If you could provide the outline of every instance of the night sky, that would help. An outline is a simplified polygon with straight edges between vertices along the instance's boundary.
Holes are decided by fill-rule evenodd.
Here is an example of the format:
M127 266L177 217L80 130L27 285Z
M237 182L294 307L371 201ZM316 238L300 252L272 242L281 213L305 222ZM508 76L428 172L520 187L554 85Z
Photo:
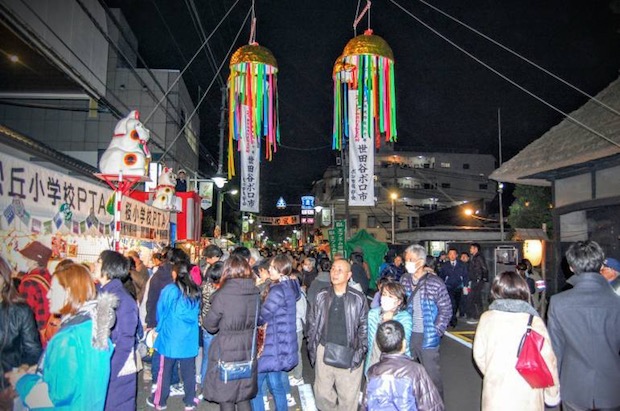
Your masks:
M376 0L372 3L371 28L391 45L395 58L399 150L435 151L466 149L497 155L497 108L502 110L503 160L508 159L564 117L502 79L456 49L418 23L388 0ZM263 166L261 175L263 207L267 215L281 194L290 203L299 202L298 196L309 192L312 181L319 179L327 166L335 164L335 154L331 149L332 107L332 69L334 62L353 35L352 25L358 0L256 0L257 41L272 51L279 63L279 90L282 145L272 162ZM620 64L620 1L530 0L438 0L432 4L537 63L594 96L616 78ZM201 44L188 10L189 1L135 0L115 0L105 3L110 7L121 7L139 41L139 51L151 68L182 69ZM568 113L581 106L587 98L499 48L416 0L394 0L419 18L471 53L508 77ZM222 62L251 4L250 0L241 0L209 43L217 65ZM217 159L220 93L216 82L201 108L201 141ZM194 0L207 36L235 1L231 0ZM214 69L202 52L185 76L186 83L196 102L199 86L204 91L213 77ZM233 50L248 42L250 29L247 23ZM368 26L365 19L358 25L358 35ZM229 74L227 61L221 74L224 81ZM204 163L203 172L213 173Z

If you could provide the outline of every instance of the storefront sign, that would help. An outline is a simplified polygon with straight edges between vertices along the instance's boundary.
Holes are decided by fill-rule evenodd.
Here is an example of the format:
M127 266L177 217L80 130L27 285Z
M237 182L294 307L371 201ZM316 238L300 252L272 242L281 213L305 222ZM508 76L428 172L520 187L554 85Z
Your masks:
M201 198L201 209L206 210L212 206L213 202L213 191L214 183L211 181L199 181L199 194Z
M293 215L291 216L273 217L257 216L257 220L259 224L270 225L296 225L300 224L300 217L297 215Z
M345 252L346 221L347 220L335 220L335 228L328 230L330 246L331 258L333 259L334 255L338 253L344 257L346 257Z

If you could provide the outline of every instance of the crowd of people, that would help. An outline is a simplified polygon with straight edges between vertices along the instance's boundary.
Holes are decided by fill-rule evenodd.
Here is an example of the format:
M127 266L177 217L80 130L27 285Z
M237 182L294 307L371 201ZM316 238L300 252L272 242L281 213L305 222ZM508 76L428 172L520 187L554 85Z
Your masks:
M260 250L237 247L228 251L209 244L194 263L181 248L167 247L153 256L152 268L135 252L102 251L94 265L64 259L48 272L51 250L36 240L20 251L28 264L22 276L15 277L15 269L0 257L0 409L136 410L138 372L150 370L151 392L146 401L148 406L163 411L170 396L181 396L186 411L195 410L202 400L218 403L221 410L266 410L270 394L278 411L286 410L296 404L290 387L304 384L302 359L306 354L314 371L314 396L318 410L444 410L440 347L442 336L462 318L477 326L472 355L483 377L482 410L541 410L562 403L564 410L620 410L620 298L617 294L620 262L606 257L598 244L588 241L573 243L566 254L572 273L569 290L552 296L546 321L531 264L526 259L512 271L491 276L479 243L471 244L468 253L451 248L434 260L421 245L411 245L401 254L389 251L374 285L361 251L353 252L348 259L315 251L303 255L285 250ZM541 352L553 380L547 387L533 389L514 366L527 326L543 337Z

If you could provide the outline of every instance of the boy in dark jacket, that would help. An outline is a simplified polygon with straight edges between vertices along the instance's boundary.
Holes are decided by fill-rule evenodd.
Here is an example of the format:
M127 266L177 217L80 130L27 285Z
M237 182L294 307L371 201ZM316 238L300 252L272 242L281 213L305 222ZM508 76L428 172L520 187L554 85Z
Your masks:
M408 410L413 411L444 411L444 406L440 394L428 375L423 366L412 360L404 354L406 348L404 330L403 326L398 321L390 320L380 325L377 331L376 340L378 346L382 353L380 361L369 368L365 402L367 409L373 411L379 410L386 411Z

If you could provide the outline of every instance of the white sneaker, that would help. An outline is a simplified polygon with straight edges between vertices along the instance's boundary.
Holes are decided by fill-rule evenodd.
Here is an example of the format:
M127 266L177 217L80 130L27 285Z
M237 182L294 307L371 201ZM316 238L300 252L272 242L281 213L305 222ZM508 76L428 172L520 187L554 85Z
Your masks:
M293 407L297 405L297 404L294 397L289 393L288 395L287 393L287 406L289 407Z
M269 411L270 409L269 399L268 396L263 396L264 405L264 409L265 411Z
M289 377L289 382L291 386L297 386L302 385L305 383L303 378L298 379L294 377Z
M185 395L184 388L182 383L178 383L180 384L172 385L170 387L170 396L183 396Z

